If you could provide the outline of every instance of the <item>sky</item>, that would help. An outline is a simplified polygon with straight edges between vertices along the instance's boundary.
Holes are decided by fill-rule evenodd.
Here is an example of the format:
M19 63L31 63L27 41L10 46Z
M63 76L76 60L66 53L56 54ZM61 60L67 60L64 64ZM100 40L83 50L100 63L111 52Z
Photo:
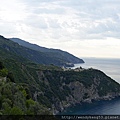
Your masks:
M0 0L0 34L7 38L11 38L13 37L20 38L27 41L31 43L38 44L38 45L50 48L60 49L71 53L78 57L91 57L114 58L120 58L120 4L120 0Z

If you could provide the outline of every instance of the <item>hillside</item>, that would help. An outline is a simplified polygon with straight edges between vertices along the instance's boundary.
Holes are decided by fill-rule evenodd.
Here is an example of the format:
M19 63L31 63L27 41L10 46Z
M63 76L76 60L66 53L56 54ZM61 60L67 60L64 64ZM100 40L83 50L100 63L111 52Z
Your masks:
M10 40L11 40L18 43L18 44L23 46L37 51L42 52L47 55L47 56L52 57L55 59L61 59L61 58L66 61L68 61L68 63L73 63L74 64L79 63L83 63L85 62L81 59L80 59L69 53L68 52L56 49L51 49L39 46L35 44L31 44L31 43L25 41L18 38L10 38Z
M40 104L32 99L30 91L28 85L24 83L16 83L14 78L12 74L5 68L2 62L0 62L0 115L38 115L45 114L49 115L52 114L46 107L41 104ZM1 116L0 118L2 118Z
M120 95L120 85L109 77L107 76L101 71L93 69L85 69L81 71L69 70L64 71L64 70L58 67L51 65L50 66L40 65L33 63L22 64L16 61L7 60L3 62L5 63L4 64L8 69L12 74L13 72L15 82L19 83L23 83L28 85L32 99L36 101L40 104L43 105L48 109L54 114L56 114L60 112L66 108L66 107L74 105L77 103L86 102L91 102L94 100L106 100L111 99Z
M36 63L49 65L52 64L59 66L64 66L73 65L73 63L69 62L70 61L64 59L64 58L59 59L54 57L54 56L49 55L42 52L33 50L22 46L17 43L14 42L10 40L5 38L2 36L0 36L0 50L2 54L3 52L3 54L7 53L7 55L11 56L11 58L15 56L19 56L20 60L22 58L26 59L30 61L32 61ZM3 58L3 56L6 57L8 56L2 55Z
M35 51L31 49L21 46L17 43L16 43L4 38L5 37L0 37L0 61L1 65L0 69L0 77L2 77L2 81L0 87L0 95L4 95L2 96L5 97L5 102L7 97L11 100L19 98L24 99L23 104L17 103L14 105L18 105L17 110L19 106L22 110L25 106L26 110L28 109L27 108L25 104L27 100L32 99L32 103L36 103L33 105L39 104L41 109L45 110L48 115L49 113L56 114L61 111L63 110L67 107L75 105L77 103L87 102L91 102L94 100L109 100L115 97L120 96L120 84L115 81L106 75L106 74L99 70L93 69L86 69L78 68L77 70L65 69L65 70L58 66L56 66L52 64L48 65L42 64L38 64L34 62L30 59L35 53L39 55L40 53L39 51ZM45 114L45 113L41 111L42 112L38 111L41 110L35 106L34 107L36 112L39 112L36 114ZM10 79L6 82L5 83L3 77L6 77ZM24 93L27 93L29 96L29 98L26 98ZM26 111L20 111L20 113L25 113ZM8 103L11 105L11 101L10 103L8 99ZM15 106L10 106L12 107L9 109L11 109ZM11 96L8 95L13 95L13 99ZM4 99L2 99L2 102L4 102ZM3 110L3 107L1 107L1 110ZM21 87L22 89L24 91L21 91ZM3 115L3 111L0 111L2 113ZM15 107L13 110L16 109ZM28 91L25 90L27 89ZM12 104L13 105L13 101Z

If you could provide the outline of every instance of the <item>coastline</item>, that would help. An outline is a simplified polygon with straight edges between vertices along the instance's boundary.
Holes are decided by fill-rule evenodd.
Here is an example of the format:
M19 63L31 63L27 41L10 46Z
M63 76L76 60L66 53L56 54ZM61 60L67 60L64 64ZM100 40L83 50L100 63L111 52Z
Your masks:
M95 66L96 69L97 66L97 64L99 69L99 65L103 64L104 65L107 65L105 66L104 67L102 66L102 68L106 69L104 70L105 74L106 74L105 70L110 68L109 67L111 67L109 63L111 63L112 67L115 63L115 65L117 65L116 61L117 61L119 62L120 59L108 59L102 58L98 59L100 58L94 58L95 61L97 59L97 61L98 62L94 63L93 58L86 58L89 59L90 59L91 64L88 63L88 60L87 62L85 58L84 62L85 60L85 63L75 64L75 67L71 67L70 69L73 69L82 67L84 69L83 65L84 66L86 66L85 68L87 68L87 69L91 67L94 68L93 66ZM99 97L95 99L87 99L78 103L73 104L68 104L68 105L64 107L63 105L62 107L63 111L57 114L60 114L64 111L68 109L76 106L76 104L78 105L82 105L83 103L88 104L88 103L91 104L95 102L104 101L111 101L117 99L115 98L119 98L120 100L120 93L116 95L109 95L111 94L101 97ZM112 66L112 62L114 62L114 63ZM107 66L107 68L105 68L106 66ZM112 72L112 68L111 71L110 72ZM115 61L111 61L114 60L115 60ZM117 82L120 84L118 81ZM86 65L90 65L88 66ZM101 70L100 68L99 70ZM107 74L108 73L109 73L108 71ZM107 75L110 76L108 74ZM103 61L100 61L101 60Z
M106 72L108 76L113 78L115 80L120 84L119 77L120 79L119 75L117 78L114 74L118 74L120 69L119 66L120 61L119 61L120 59L114 59L110 58L112 59L100 58L101 59L97 58L86 58L84 59L85 63L79 64L75 64L75 67L70 68L72 69L79 68L81 66L83 68L87 68L87 69L91 67L93 68L97 68L98 70L98 67L100 71L102 69L105 73L106 75ZM94 102L105 101L109 101L107 102L114 100L118 98L120 99L120 95L116 96L116 97L114 96L109 98L108 96L107 96L102 99L92 100L92 103L89 99L83 102L79 103L77 103L74 105L73 106L71 105L67 106L69 107L64 109L66 110L68 109L76 106L76 104L79 105L83 106L82 105L82 103L85 104L94 104ZM60 114L63 112L59 113ZM115 70L117 71L114 71ZM115 79L116 78L118 79Z
M72 106L70 106L66 108L61 112L60 112L57 114L55 115L89 115L87 114L91 115L95 115L94 114L90 114L90 113L85 114L81 112L81 114L76 114L78 113L74 114L74 113L79 111L80 109L81 107L81 109L85 108L88 109L86 107L90 108L89 109L95 105L97 106L98 105L106 105L108 103L112 103L113 101L113 103L119 100L120 102L120 95L118 96L117 96L111 99L105 99L91 100L91 102L86 102L88 101L84 102L86 101L79 103L77 103ZM103 115L101 114L96 114L99 115Z
M83 58L85 62L86 63L80 64L74 64L74 67L70 68L72 69L76 68L82 66L80 67L86 68L86 69L91 67L92 68L98 69L102 71L110 77L119 83L120 83L120 74L119 73L120 69L120 65L119 67L120 63L120 58L91 58L87 57L89 58L85 57L87 58Z

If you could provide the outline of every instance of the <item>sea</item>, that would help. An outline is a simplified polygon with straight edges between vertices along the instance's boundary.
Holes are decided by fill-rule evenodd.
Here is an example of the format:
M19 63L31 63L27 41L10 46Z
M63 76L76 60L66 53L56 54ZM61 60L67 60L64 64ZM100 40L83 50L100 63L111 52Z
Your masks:
M61 113L59 114L64 115L120 115L120 97L116 98L112 100L95 101L92 103L86 103L78 104L75 106L68 108ZM86 62L83 64L75 64L75 65L72 69L82 66L80 67L85 68L93 68L98 69L102 71L107 75L113 79L117 82L120 83L120 59L116 59L108 58L110 59L102 58L84 58L82 59Z

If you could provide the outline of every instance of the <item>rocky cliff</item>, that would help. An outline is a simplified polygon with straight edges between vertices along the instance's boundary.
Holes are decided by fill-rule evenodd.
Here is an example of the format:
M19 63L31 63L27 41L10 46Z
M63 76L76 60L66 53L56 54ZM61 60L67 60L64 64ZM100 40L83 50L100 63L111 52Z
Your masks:
M77 103L88 102L92 102L92 100L109 100L120 95L120 85L102 72L98 70L92 69L89 69L85 70L77 72L73 70L67 71L52 71L44 70L46 71L41 71L38 73L39 79L42 83L45 89L42 92L42 93L36 91L35 95L36 94L37 94L35 98L38 102L40 100L39 98L40 96L44 96L52 106L53 114L57 114L57 113L62 111L67 107L74 105Z
M83 102L91 102L94 100L98 100L103 99L101 100L111 99L115 97L120 95L120 84L119 84L115 81L102 72L102 71L94 69L81 69L81 68L76 70L64 69L63 68L52 65L47 66L45 65L41 65L29 62L30 61L22 63L18 61L11 59L6 59L2 61L6 67L13 75L13 79L15 83L25 83L29 88L31 96L32 99L45 107L54 114L58 114L57 113L62 111L67 107L74 105L77 103L81 104Z

